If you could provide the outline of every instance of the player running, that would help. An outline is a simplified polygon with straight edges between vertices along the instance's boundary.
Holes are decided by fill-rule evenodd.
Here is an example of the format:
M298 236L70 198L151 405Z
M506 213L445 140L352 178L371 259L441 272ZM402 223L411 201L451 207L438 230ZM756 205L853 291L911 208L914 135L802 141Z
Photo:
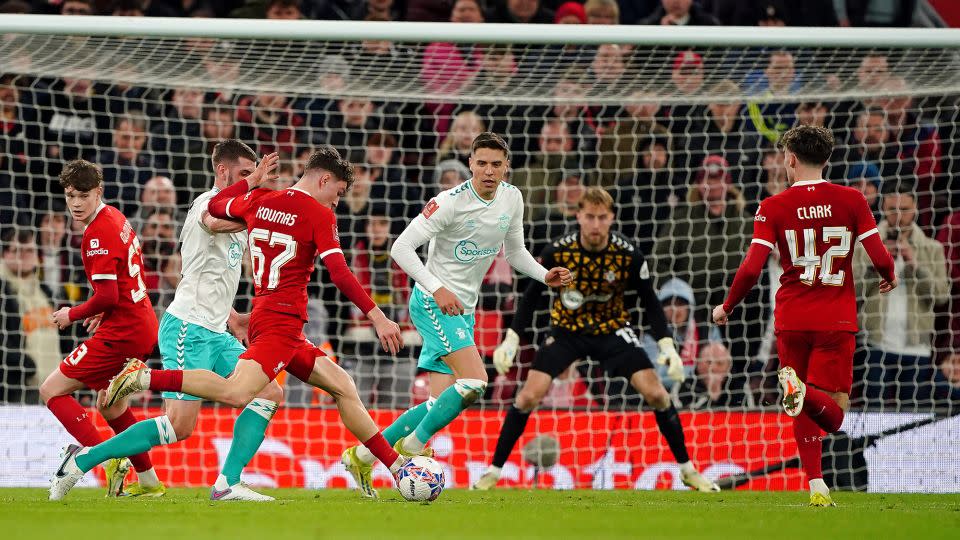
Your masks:
M99 391L106 388L111 377L131 358L145 359L155 348L158 324L141 275L143 265L139 240L128 221L119 210L102 202L103 179L100 167L83 159L65 163L60 176L60 185L64 188L68 209L73 219L85 224L81 246L82 265L95 294L80 306L61 308L53 314L53 321L61 330L81 319L93 335L67 356L58 368L39 386L40 397L69 433L83 446L95 446L103 440L86 411L71 394L85 387ZM130 457L140 482L129 488L127 495L161 496L166 491L156 474L148 454L143 452ZM138 422L126 403L126 399L98 408L114 432L119 434ZM112 460L105 465L109 497L120 494L129 466L126 460Z
M250 147L234 138L217 143L211 153L215 176L213 189L197 197L186 217L181 234L182 277L173 300L160 322L159 341L163 364L166 369L205 369L227 377L233 372L244 348L234 336L227 332L228 321L237 331L245 332L245 320L231 308L242 270L240 262L247 245L247 234L242 224L214 218L207 213L207 206L216 193L247 177L266 172L256 168L256 155ZM198 397L176 392L163 392L165 415L138 423L121 434L78 454L75 459L80 470L86 472L109 458L117 458L145 451L155 446L184 440L192 434L199 416L201 403ZM221 473L211 491L212 500L270 501L272 497L257 493L240 482L241 469L251 460L264 439L266 428L282 397L282 388L273 380L244 409L236 420L232 442Z
M402 455L433 454L425 446L428 440L484 394L488 383L483 361L474 342L474 313L482 280L497 254L504 248L507 261L518 271L552 287L566 286L572 279L567 269L559 267L548 270L538 263L524 246L522 195L517 188L503 181L509 166L509 151L506 142L497 134L485 132L475 138L469 160L472 178L430 200L394 243L391 254L395 261L416 283L410 298L410 317L424 340L418 367L430 372L431 399L404 412L383 434ZM370 483L374 457L362 447L351 447L342 454L342 462L357 481L362 496L372 498L377 496ZM427 264L422 263L415 250L429 241Z
M249 324L250 347L242 354L232 375L227 379L207 370L150 370L141 361L131 361L111 382L106 394L108 404L141 390L180 392L238 407L246 407L283 369L314 386L324 389L335 398L344 425L395 474L405 461L386 442L361 402L351 377L304 337L302 330L307 317L307 286L318 254L329 272L333 283L370 318L385 349L395 354L403 345L399 326L387 318L364 291L349 269L340 248L333 209L352 182L352 167L332 146L324 145L309 157L303 175L293 187L280 192L258 187L268 175L256 173L220 192L211 199L207 209L214 218L240 220L246 224L254 274L255 296ZM80 476L74 452L65 459L61 468L68 478L63 484L72 485ZM274 152L265 157L258 167L258 171L273 171L280 157Z
M783 272L775 304L775 329L781 366L777 376L784 395L782 402L785 412L794 419L794 434L803 467L809 480L811 506L835 506L821 473L822 430L832 434L840 429L849 401L857 324L857 310L851 259L854 242L861 242L880 276L879 291L886 294L897 286L893 260L880 239L873 215L863 195L853 188L838 186L823 180L822 172L833 150L834 138L827 128L809 126L798 126L786 132L778 145L783 151L789 187L784 192L762 201L755 217L753 240L732 284L726 301L712 311L716 324L726 324L730 313L756 283L773 248L778 245Z
M627 379L653 409L658 427L679 465L683 484L702 492L717 492L719 487L701 475L690 461L679 416L631 324L629 311L624 301L627 291L635 291L644 307L644 316L659 347L658 363L669 364L668 375L678 383L684 380L682 360L676 351L662 307L651 282L648 267L642 253L627 239L611 230L614 217L614 201L608 192L598 187L590 187L578 202L577 219L580 231L556 240L541 256L543 264L564 266L574 273L574 282L554 299L551 314L552 325L550 335L538 351L523 387L507 414L499 436L491 465L471 488L488 491L496 486L503 467L525 428L531 414L549 390L553 380L575 361L589 356L604 365L609 372ZM519 308L502 344L494 351L494 363L499 373L504 374L512 367L522 335L529 338L526 329L532 324L534 312L545 289L541 283L531 282L519 304Z

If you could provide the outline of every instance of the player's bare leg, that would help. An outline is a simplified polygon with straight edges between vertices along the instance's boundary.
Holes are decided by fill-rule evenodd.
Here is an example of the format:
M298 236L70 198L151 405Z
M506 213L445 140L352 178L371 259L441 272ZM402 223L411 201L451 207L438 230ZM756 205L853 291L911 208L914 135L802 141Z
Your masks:
M232 375L226 379L210 371L204 370L158 370L156 375L140 360L131 360L124 368L110 383L106 391L106 399L107 405L134 393L149 389L161 391L183 392L191 395L237 408L245 407L270 381L258 363L241 357Z
M499 435L492 463L476 482L472 485L470 489L487 490L494 488L499 480L503 467L521 435L524 431L530 415L539 405L551 386L553 379L549 374L538 370L531 370L528 375L512 406L508 411Z
M453 352L443 358L444 363L450 367L455 377L454 383L441 392L436 401L413 432L396 443L395 448L404 455L423 455L427 443L433 435L451 422L463 411L483 396L487 386L487 376L483 361L476 347L471 345Z
M683 429L678 413L655 370L649 368L635 372L630 379L631 385L643 396L645 401L653 408L658 427L661 433L666 440L680 468L681 478L684 485L701 492L719 492L721 488L717 484L703 477L696 469L690 460L686 447Z

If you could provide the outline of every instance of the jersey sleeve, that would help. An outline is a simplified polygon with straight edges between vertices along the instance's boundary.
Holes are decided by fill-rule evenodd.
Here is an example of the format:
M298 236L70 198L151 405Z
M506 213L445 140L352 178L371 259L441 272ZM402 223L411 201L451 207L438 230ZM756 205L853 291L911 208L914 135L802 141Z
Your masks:
M240 181L216 194L209 202L207 210L213 217L221 219L246 220L249 212L256 207L256 201L265 195L274 191L264 188L259 188L247 191L247 181Z
M117 280L121 264L126 257L125 248L119 237L119 231L113 231L102 228L96 228L83 236L83 249L85 257L85 268L90 281L105 280Z
M654 288L652 279L647 262L639 250L635 250L631 266L631 273L630 284L634 287L643 307L645 322L649 325L652 336L657 340L671 336L668 329L666 317L660 301Z
M774 249L777 241L777 234L775 228L775 209L768 200L761 202L754 218L753 237L751 242L765 246L772 250Z
M857 242L862 242L865 238L878 233L877 225L872 212L863 194L859 192L855 192L852 198L854 206L854 217L857 237L856 238Z
M541 282L545 282L548 270L535 259L526 248L523 231L523 205L522 196L518 193L516 199L516 205L513 211L513 217L508 231L505 238L505 257L509 264L518 272Z
M333 212L329 209L321 206L313 231L313 239L321 260L332 254L337 253L344 254L340 244L336 218Z
M431 294L443 286L442 282L428 270L418 255L416 250L443 230L452 222L454 213L454 203L453 198L444 197L445 201L443 205L439 203L437 198L431 199L425 206L422 212L412 221L395 241L391 250L391 256L401 269Z

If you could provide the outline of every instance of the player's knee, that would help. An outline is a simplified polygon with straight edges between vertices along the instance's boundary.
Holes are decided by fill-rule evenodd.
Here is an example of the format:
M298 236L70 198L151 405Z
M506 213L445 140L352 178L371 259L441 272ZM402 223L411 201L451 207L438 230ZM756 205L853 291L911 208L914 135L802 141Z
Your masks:
M184 440L191 436L195 428L195 419L188 418L184 416L169 415L168 413L167 417L172 427L178 441Z
M52 387L54 386L45 381L39 386L39 396L45 405L50 400L59 395L57 391Z
M516 408L526 413L532 412L538 407L546 392L545 390L536 389L529 385L525 385L517 395L514 404Z
M275 381L271 381L257 396L259 398L271 401L278 405L282 403L283 397L283 391L281 386Z
M243 408L253 400L255 396L254 393L244 390L234 390L236 391L231 391L226 394L221 401L224 404L233 408Z
M663 387L661 387L652 391L648 392L644 395L645 400L656 410L663 410L669 407L671 402L669 395Z
M467 407L479 400L485 393L488 381L480 379L457 379L454 384L455 389L460 396Z
M849 409L850 402L848 394L844 393L835 393L830 395L845 414Z

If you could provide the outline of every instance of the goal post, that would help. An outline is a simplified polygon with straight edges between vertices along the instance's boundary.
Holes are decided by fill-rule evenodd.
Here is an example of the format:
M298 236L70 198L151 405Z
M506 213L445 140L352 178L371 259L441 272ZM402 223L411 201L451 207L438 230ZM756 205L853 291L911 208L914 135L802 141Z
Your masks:
M831 128L837 143L826 177L864 192L893 249L908 236L912 285L890 306L862 290L865 323L858 339L852 406L841 436L826 439L825 469L838 487L887 491L960 491L954 464L960 377L960 189L953 177L959 169L960 30L532 25L244 20L7 15L0 19L0 227L4 232L0 295L7 324L0 326L0 445L11 457L0 469L0 485L41 485L60 445L69 437L38 402L37 386L86 335L78 327L60 336L42 315L62 305L77 304L89 294L77 248L80 231L66 216L56 176L65 160L82 156L104 167L106 200L125 212L144 244L147 286L160 316L178 283L177 233L191 201L213 185L208 154L217 138L239 137L260 153L281 151L280 189L293 184L312 148L329 142L357 165L357 184L337 208L340 235L350 264L379 306L402 324L409 347L393 358L379 350L373 331L339 293L318 277L311 286L307 337L327 348L352 375L381 428L408 406L428 398L427 380L415 367L420 345L406 309L412 283L389 261L389 243L437 192L468 178L469 142L482 130L502 134L511 146L510 180L524 192L527 245L535 254L575 226L576 201L586 186L601 185L617 202L616 228L642 250L675 331L688 381L665 385L681 413L691 458L709 477L754 489L802 488L790 423L779 410L772 301L779 275L773 264L726 330L709 325L709 310L723 298L749 242L757 202L787 187L775 140L791 126L807 122ZM603 358L584 358L555 381L505 468L504 485L530 486L535 472L521 460L521 447L541 435L559 441L559 461L537 477L543 485L561 488L680 488L678 468L648 409L624 380L608 375ZM285 403L248 471L248 481L267 486L344 487L350 482L336 460L349 440L328 397L287 378ZM437 436L434 446L453 486L467 487L490 462L502 419L546 334L549 318L542 309L512 373L498 377L490 363L491 384L485 399ZM235 411L211 404L190 441L155 451L163 480L174 486L212 484L229 443ZM527 286L499 256L484 282L477 314L477 348L489 359ZM137 414L158 414L159 396L137 401ZM37 278L45 290L29 297L19 273ZM236 308L248 310L252 288L245 276ZM924 456L909 468L890 467L907 456ZM898 215L891 192L910 198ZM643 338L652 359L657 347Z

